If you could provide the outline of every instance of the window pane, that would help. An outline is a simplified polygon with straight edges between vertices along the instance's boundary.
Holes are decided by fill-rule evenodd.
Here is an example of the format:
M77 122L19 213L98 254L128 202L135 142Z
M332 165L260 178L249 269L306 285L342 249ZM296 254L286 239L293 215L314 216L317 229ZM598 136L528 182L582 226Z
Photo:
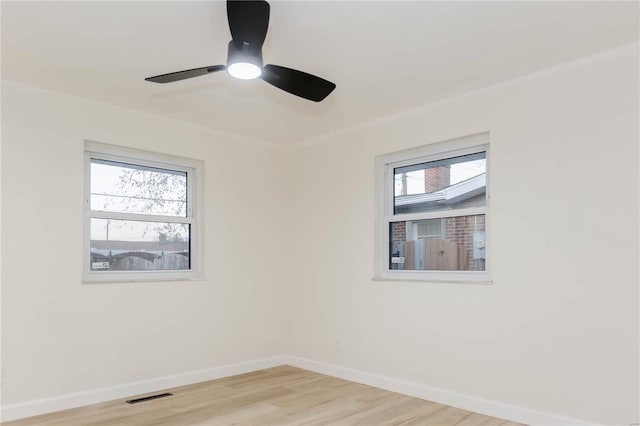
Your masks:
M91 218L90 269L94 271L121 270L125 271L138 270L190 270L190 224L134 221Z
M390 251L389 268L393 270L446 270L469 271L485 271L485 215L473 215L438 219L442 224L442 236L438 238L416 238L410 233L413 228L421 222L400 221L390 223L389 231Z
M394 214L411 213L446 210L486 205L486 152L472 154L396 168L394 170Z
M91 159L91 210L186 217L187 209L187 172L175 171L103 160Z
M442 238L442 223L443 219L432 219L428 220L420 221L415 223L416 229L417 238Z

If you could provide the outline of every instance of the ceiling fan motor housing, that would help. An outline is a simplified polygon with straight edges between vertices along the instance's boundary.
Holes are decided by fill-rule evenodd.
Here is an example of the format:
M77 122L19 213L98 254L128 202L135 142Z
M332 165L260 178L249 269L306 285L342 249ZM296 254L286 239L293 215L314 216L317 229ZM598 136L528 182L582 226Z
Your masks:
M255 65L259 67L259 68L263 68L263 64L262 53L260 48L256 49L251 46L246 42L242 42L242 50L238 49L236 45L233 40L228 43L228 52L227 67L235 63L250 63Z

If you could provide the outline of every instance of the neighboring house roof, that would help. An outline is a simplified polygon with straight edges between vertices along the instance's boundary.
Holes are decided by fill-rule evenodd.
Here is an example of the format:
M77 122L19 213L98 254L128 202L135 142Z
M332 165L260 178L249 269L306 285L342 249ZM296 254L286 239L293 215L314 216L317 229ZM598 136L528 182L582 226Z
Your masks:
M397 196L395 198L395 203L396 207L403 207L408 208L418 204L452 205L482 194L486 192L486 173L484 173L449 186L440 190L431 193Z

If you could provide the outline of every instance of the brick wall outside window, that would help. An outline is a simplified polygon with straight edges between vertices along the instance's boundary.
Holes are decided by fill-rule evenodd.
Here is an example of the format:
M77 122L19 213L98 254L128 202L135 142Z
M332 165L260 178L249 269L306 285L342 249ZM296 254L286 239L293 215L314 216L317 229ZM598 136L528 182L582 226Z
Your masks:
M431 193L445 188L450 186L450 166L443 166L426 169L424 170L425 176L425 193Z
M406 222L402 221L403 222L395 222L391 224L391 242L394 243L407 241L406 230Z
M484 260L473 259L473 235L474 231L485 231L485 215L479 216L466 216L445 218L445 224L444 239L454 242L464 250L466 260L464 270L484 270Z

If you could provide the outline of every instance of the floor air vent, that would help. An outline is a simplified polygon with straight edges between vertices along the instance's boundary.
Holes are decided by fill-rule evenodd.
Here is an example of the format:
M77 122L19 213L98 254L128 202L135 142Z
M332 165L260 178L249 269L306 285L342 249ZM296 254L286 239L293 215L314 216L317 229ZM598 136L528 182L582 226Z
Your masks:
M125 401L129 404L134 404L165 397L173 396L173 394L171 393L161 393L163 394L158 394L140 398Z

